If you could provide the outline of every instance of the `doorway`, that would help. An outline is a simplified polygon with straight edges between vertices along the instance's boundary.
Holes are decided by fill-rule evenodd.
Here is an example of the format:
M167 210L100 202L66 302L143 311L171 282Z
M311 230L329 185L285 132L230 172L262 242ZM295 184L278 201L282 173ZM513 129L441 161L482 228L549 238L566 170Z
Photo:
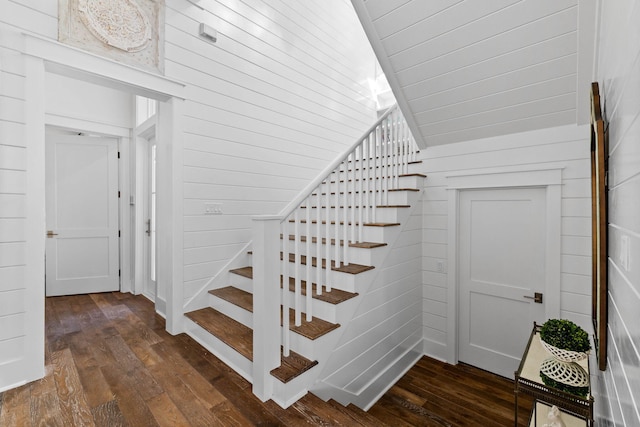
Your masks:
M46 201L45 200L47 237L45 247L46 260L45 273L46 296L53 296L114 291L120 290L119 269L118 159L117 138L47 133L45 151Z
M157 164L156 160L157 148L155 135L154 135L145 140L144 179L143 206L145 222L145 227L143 245L144 258L142 264L144 269L142 294L155 303L157 294L157 239L156 226L157 222L156 207L156 188Z
M560 317L561 247L561 209L562 167L541 168L523 166L519 167L500 167L454 173L447 177L449 219L447 253L448 274L447 279L447 320L447 362L454 364L462 361L509 378L516 369L534 321L542 322L547 319Z
M534 321L541 323L545 320L544 304L546 247L546 197L544 188L508 188L496 189L464 190L460 192L459 219L459 336L459 360L466 363L509 378L517 368Z

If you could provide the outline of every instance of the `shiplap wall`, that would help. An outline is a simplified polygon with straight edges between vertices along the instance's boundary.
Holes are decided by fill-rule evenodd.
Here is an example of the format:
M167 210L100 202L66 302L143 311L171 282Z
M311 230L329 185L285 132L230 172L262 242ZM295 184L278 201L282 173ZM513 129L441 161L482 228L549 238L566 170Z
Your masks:
M375 77L375 58L349 2L345 0L313 0L302 2L291 0L201 0L192 3L186 0L167 0L165 22L165 73L167 77L187 83L187 96L183 120L184 138L184 297L188 298L213 276L250 238L251 215L276 213L313 177L367 129L375 121L376 112L368 82ZM41 283L26 283L25 226L26 205L41 203L26 194L27 143L24 121L26 82L25 63L29 60L19 52L22 45L21 32L28 32L57 40L57 1L19 0L0 0L0 257L0 379L0 388L11 383L14 376L4 376L6 370L21 379L29 375L1 362L20 358L24 353L22 342L26 340L20 319L29 316L25 289L37 290ZM218 41L213 45L197 35L201 21L218 30ZM204 216L204 202L222 203L224 216Z
M381 65L404 112L415 124L413 130L426 146L430 146L576 123L576 102L578 46L578 0L490 0L478 2L453 0L426 1L422 0L353 0L381 60Z
M640 19L640 0L623 0L614 2L600 1L600 22L597 65L597 78L604 107L609 139L609 239L608 243L609 259L608 339L607 370L599 373L598 390L603 399L597 403L600 414L598 421L599 425L640 426L640 269L637 262L640 257L640 55L640 38L638 34L638 23ZM626 268L622 261L622 236L629 238L629 263Z
M384 262L380 267L376 277L368 290L362 294L362 299L351 321L346 325L337 346L324 366L320 379L331 386L359 396L358 406L362 407L373 401L392 384L379 384L375 381L382 373L400 375L415 362L415 357L410 360L401 357L411 350L421 353L422 349L420 343L422 335L421 274L421 248L422 210L421 201L417 201L418 205L414 207L395 243L389 242L393 246Z
M28 315L26 285L26 249L27 185L26 178L27 156L24 121L24 69L16 53L1 45L5 35L0 31L0 379L0 390L25 379L20 371L26 368L24 351L26 323Z
M373 123L375 113L367 80L375 75L375 59L350 5L343 0L321 1L199 1L202 10L183 0L167 1L165 68L167 76L189 82L186 106L184 152L185 241L184 261L185 299L191 298L250 238L250 219L252 215L276 213L333 159ZM197 36L200 21L218 30L218 42L212 45ZM223 216L204 216L205 202L222 203Z
M578 127L574 125L527 132L443 146L431 147L424 151L425 172L427 176L423 208L423 293L425 353L444 360L447 356L447 273L438 272L438 261L442 261L446 267L448 244L448 225L454 213L448 211L447 173L472 169L478 170L509 166L564 167L562 174L561 265L561 317L569 319L591 331L591 251L589 130L587 126Z

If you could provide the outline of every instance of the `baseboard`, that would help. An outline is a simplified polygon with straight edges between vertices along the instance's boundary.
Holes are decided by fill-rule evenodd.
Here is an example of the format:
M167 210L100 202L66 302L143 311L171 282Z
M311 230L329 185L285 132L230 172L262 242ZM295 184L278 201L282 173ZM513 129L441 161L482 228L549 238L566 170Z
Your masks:
M446 363L450 363L447 357L448 350L446 344L441 343L424 338L423 341L423 353L424 355L432 358Z
M372 406L403 376L418 362L423 355L422 350L422 340L420 340L381 375L362 393L358 397L353 403L357 406L366 411Z

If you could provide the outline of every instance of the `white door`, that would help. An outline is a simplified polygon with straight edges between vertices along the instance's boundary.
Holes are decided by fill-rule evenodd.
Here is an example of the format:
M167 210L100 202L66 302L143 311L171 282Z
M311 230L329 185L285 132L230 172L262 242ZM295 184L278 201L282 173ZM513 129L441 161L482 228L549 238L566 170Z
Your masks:
M145 278L143 294L152 301L155 302L157 289L156 272L156 180L156 144L155 137L149 138L148 155L147 192L146 210L145 251Z
M46 296L113 291L119 290L118 191L117 140L109 138L61 135L48 135L46 142L46 225L47 231L46 248Z
M546 214L546 190L542 188L511 188L507 189L466 190L460 192L459 209L459 360L506 377L512 377L518 366L534 321L544 322L544 295L541 304L532 299L536 293L542 294L545 288Z

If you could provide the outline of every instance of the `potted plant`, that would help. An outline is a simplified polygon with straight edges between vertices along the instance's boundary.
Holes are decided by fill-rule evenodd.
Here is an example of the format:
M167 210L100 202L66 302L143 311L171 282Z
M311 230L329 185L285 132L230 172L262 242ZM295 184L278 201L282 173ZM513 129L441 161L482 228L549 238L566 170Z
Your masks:
M564 362L576 362L584 359L588 356L588 352L591 348L589 337L586 331L571 321L564 319L549 319L542 327L540 331L540 338L543 345L552 356Z
M591 347L588 335L586 331L571 321L563 319L550 319L540 328L540 339L543 347L553 356L542 362L540 373L543 383L551 387L586 398L589 391L588 385L589 381L588 374L577 362L583 360L588 357L588 353Z

